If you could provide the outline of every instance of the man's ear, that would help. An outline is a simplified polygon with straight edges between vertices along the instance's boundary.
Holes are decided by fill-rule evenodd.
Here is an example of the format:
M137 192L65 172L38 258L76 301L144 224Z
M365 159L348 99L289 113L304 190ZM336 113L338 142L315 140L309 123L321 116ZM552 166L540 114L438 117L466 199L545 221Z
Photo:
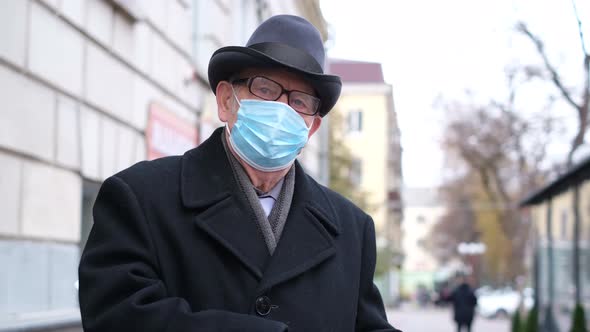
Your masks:
M232 110L232 105L234 104L233 99L233 92L232 87L230 83L226 81L220 81L216 88L216 98L218 109L218 114L219 120L223 122L227 122L230 118Z
M323 119L319 116L316 116L309 131L308 138L309 139L319 128L321 124L322 120Z

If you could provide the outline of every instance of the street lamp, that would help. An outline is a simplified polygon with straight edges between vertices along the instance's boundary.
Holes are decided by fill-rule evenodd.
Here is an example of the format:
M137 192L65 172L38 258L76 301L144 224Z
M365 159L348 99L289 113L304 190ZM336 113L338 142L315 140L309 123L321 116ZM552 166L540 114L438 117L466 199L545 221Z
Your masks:
M462 242L457 245L457 250L459 254L467 256L469 263L470 273L473 273L478 280L479 278L478 273L475 273L475 263L474 261L475 255L480 255L486 252L486 244L479 242ZM479 280L476 281L479 282Z
M467 243L465 242L461 242L457 247L458 252L463 255L479 255L485 253L486 249L486 245L480 242L471 242Z

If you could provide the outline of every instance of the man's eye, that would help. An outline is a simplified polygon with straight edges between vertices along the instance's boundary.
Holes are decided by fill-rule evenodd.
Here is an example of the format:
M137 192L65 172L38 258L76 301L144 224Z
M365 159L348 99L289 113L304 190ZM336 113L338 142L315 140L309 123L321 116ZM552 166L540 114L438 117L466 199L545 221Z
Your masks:
M292 101L292 104L299 107L307 107L307 104L301 99L296 99Z
M267 88L263 88L265 87L259 89L260 94L261 93L267 95L271 93L271 90Z
M277 93L276 93L275 89L270 88L272 87L266 87L262 86L255 89L254 89L256 96L257 94L260 98L261 97L269 99L274 99Z

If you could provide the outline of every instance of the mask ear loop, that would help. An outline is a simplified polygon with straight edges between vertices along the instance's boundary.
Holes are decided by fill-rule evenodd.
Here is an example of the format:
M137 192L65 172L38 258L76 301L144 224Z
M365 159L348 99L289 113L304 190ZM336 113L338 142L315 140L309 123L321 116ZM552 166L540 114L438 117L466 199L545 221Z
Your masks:
M306 125L309 131L311 129L315 121L315 117L316 119L315 115L312 119L312 120L309 126L308 127L306 123Z
M231 111L234 115L238 110L240 106L241 108L241 104L236 95L236 93L234 89L233 84L230 84L232 90L232 94L234 98L235 101L239 107L236 109ZM225 122L225 127L227 131L228 135L231 135L231 131L229 126L229 122Z
M312 127L315 121L316 117L314 116L312 119L312 120L309 126L308 127L306 122L306 125L307 129L310 130ZM300 148L298 152L298 156L299 156L305 147L306 146L304 146ZM308 138L308 143L309 141L309 136ZM306 144L307 146L307 143Z
M232 113L236 114L239 108L240 106L241 108L241 104L237 97L236 93L234 89L233 84L231 85L232 93L232 94L238 106L238 108L234 111L232 111Z

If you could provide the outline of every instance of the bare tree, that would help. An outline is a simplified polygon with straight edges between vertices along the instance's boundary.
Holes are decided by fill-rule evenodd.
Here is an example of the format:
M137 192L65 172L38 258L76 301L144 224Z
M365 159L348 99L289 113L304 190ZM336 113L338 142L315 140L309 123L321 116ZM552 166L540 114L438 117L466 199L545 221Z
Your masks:
M524 196L541 185L547 177L547 148L558 122L551 114L539 112L533 117L525 117L516 108L517 88L535 78L546 80L556 87L561 97L576 110L578 126L576 135L571 143L566 165L571 166L575 151L584 144L590 113L590 57L585 46L580 21L576 13L582 46L584 85L580 88L568 87L549 58L543 43L524 23L517 24L517 30L532 41L543 62L541 67L514 67L507 71L507 98L501 101L493 100L486 103L477 103L468 97L459 102L452 102L442 105L449 116L442 142L447 159L463 164L464 172L443 186L447 212L432 234L430 243L433 247L440 250L445 246L455 249L458 242L471 240L498 241L502 243L492 255L486 252L486 259L495 261L495 271L491 271L498 278L512 278L522 273L522 264L525 253L526 239L529 233L530 224L521 220L517 204ZM437 251L440 259L447 259L453 252ZM547 96L547 107L552 107L554 96ZM493 266L489 260L486 265Z
M444 263L457 255L456 247L462 242L467 242L478 241L479 237L476 225L474 208L472 205L472 193L468 191L473 187L470 183L470 177L466 176L445 183L439 190L440 196L446 208L446 212L435 225L428 236L427 247L437 260Z
M486 254L489 266L495 266L492 270L495 279L513 278L522 273L522 264L529 225L521 222L516 204L523 196L539 185L544 178L544 173L541 166L546 156L546 149L553 126L551 118L525 119L515 110L516 86L509 76L509 96L506 102L491 101L483 106L472 102L453 102L445 106L450 119L444 131L443 145L447 158L464 163L467 172L461 177L459 188L454 181L446 184L452 189L446 191L448 213L442 220L435 236L442 237L446 235L453 236L455 241L469 241L475 235L493 243L488 243L489 247L496 245L495 251ZM457 232L456 227L444 222L458 222L464 233ZM437 243L437 239L432 238L433 243ZM446 239L447 244L452 244L450 240ZM497 246L499 240L502 244Z
M575 16L578 24L579 34L583 59L583 67L584 83L580 92L567 87L557 69L551 62L549 58L543 42L540 37L531 32L527 25L522 22L517 24L516 29L530 40L534 45L543 62L544 68L544 72L531 67L524 68L532 76L537 76L541 78L550 80L560 93L564 100L576 110L577 118L577 131L571 143L567 158L567 164L568 168L572 166L574 153L580 146L584 144L587 128L589 123L590 101L590 54L585 44L581 21L577 12L574 0L573 2Z

